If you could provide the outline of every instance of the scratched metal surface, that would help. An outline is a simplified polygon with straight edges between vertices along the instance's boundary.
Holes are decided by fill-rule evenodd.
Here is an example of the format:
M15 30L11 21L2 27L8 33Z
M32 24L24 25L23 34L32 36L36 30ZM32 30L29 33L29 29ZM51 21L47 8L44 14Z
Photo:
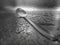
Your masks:
M27 21L22 18L19 18L14 15L16 14L10 13L5 11L5 13L0 13L0 17L3 17L1 18L0 19L0 45L57 45L51 41L47 39L41 35L36 31L35 30Z
M41 13L36 15L31 16L29 19L35 23L38 27L44 30L46 30L44 31L48 33L53 30L54 30L55 24L54 14L50 11L41 11Z

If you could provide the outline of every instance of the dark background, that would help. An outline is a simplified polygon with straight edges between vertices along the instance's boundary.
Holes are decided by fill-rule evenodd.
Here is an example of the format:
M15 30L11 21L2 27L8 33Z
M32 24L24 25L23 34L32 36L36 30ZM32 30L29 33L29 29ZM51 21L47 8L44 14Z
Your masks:
M9 6L13 6L13 7L18 5L19 6L23 5L26 6L34 6L39 8L43 7L44 8L53 8L57 6L58 4L57 5L58 0L0 0L0 7Z

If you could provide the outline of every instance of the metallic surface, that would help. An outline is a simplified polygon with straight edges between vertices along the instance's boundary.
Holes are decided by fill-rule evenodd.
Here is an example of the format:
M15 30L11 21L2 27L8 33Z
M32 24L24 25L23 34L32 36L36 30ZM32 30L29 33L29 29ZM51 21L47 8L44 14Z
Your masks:
M0 9L0 45L60 45L60 32L59 34L60 30L59 27L60 29L60 18L57 16L59 16L59 12L60 12L59 8L56 7L59 7L59 3L57 4L58 1L56 0L44 0L46 1L42 0L19 0L11 1L5 0L7 1L1 1L3 2L1 6L0 7L1 11ZM16 9L19 8L20 8L24 10L25 12L26 10L26 14L24 14L20 15L20 13L18 14L16 13ZM16 3L11 3L11 2L15 2Z

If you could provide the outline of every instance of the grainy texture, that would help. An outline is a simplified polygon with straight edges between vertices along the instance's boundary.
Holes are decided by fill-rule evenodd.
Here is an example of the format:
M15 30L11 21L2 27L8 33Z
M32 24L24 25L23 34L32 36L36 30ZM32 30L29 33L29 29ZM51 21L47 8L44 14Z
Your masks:
M0 45L55 45L53 42L47 39L41 35L36 31L35 30L31 25L22 18L19 18L14 15L16 14L10 13L5 11L4 13L0 13ZM40 28L40 30L41 30L41 29Z

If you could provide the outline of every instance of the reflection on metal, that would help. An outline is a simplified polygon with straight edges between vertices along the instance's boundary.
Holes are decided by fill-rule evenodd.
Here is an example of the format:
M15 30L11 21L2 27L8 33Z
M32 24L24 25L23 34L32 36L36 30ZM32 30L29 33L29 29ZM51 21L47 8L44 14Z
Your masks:
M60 7L57 7L56 11L55 14L56 12L55 19L58 20L59 20L60 16Z
M28 6L20 6L12 7L9 6L5 8L12 10L10 9L15 10L18 8L20 8L26 11L47 11L49 9L43 8L39 8ZM50 10L51 12L51 9Z
M37 30L35 31L37 31L43 36L48 39L53 41L53 37L39 28L27 17L26 18L27 14L24 14L22 11L23 15L20 13L17 14L24 19L32 26ZM33 10L33 8L30 8L26 7L28 8L22 7L20 7L24 10L29 11L33 11L36 9ZM15 7L15 9L16 9L16 8Z
M29 19L25 17L24 18L32 27L36 29L37 32L46 38L50 40L49 34L48 34L39 28Z
M40 10L38 8L26 6L17 6L19 7L15 7L15 9L20 8L26 11L35 11Z
M58 35L56 34L60 32L56 30L59 30L57 29L59 26L60 14L60 7L58 7L54 10L54 14L55 22L55 27L53 31L52 30L50 34L52 35L53 34L54 35Z
M46 37L49 36L48 34L39 28L27 17L29 15L25 14L24 15L24 11L23 13L22 11L23 15L20 13L18 13L19 17L22 17L24 19L32 26L36 29L37 32L38 30L39 34L40 34L47 38L49 39L51 37ZM45 36L45 35L46 35L47 36Z

